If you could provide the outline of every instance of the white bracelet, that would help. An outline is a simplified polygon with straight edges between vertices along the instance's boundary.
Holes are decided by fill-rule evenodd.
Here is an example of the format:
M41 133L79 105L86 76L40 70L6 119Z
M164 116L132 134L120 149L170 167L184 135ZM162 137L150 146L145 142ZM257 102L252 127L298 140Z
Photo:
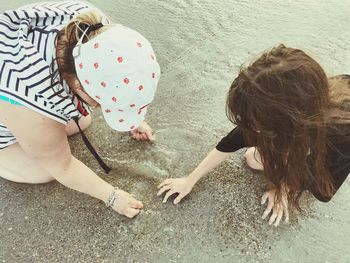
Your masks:
M119 188L114 188L108 198L106 202L106 206L109 207L113 207L115 202L117 199L116 192L118 189Z

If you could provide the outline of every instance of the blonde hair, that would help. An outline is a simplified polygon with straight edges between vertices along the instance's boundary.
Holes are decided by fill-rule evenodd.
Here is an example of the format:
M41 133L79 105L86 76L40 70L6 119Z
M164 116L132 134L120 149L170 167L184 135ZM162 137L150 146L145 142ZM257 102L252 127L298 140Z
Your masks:
M64 30L64 33L67 38L68 42L68 46L75 45L79 40L87 28L101 22L104 26L96 30L92 31L87 35L83 39L83 43L84 43L93 38L99 34L105 31L112 26L109 18L105 14L100 11L96 9L92 9L88 11L80 14L74 17L67 25Z

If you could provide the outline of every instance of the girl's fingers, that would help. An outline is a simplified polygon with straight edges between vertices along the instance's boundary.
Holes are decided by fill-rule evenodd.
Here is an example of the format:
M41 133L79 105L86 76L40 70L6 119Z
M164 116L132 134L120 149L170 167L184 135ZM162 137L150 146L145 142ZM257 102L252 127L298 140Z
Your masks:
M141 133L140 132L139 137L141 141L145 141L146 139L146 138L145 134Z
M261 203L262 205L265 204L266 201L269 195L269 192L265 192L261 199Z
M134 139L136 140L140 140L140 134L139 133L135 133L133 136Z
M141 141L139 140L146 141L155 141L155 138L150 131L145 131L147 132L135 132L131 133L132 138L134 138L136 140Z
M155 139L153 135L152 136L152 131L150 130L146 130L146 133L145 131L148 140L150 141L154 141Z
M170 184L171 183L171 179L169 178L170 179L166 179L157 186L158 189L162 187L167 184Z
M262 216L262 219L265 219L266 218L268 214L270 214L271 211L273 207L274 203L271 201L269 201L268 205Z
M138 203L138 208L140 208L140 209L144 208L144 204L140 201L138 201L139 205Z
M143 208L143 203L139 201L135 200L133 200L130 202L130 206L133 208L139 209Z
M140 210L138 209L133 208L129 208L125 214L128 218L132 218L136 216L138 213L139 215Z
M175 193L177 191L171 190L167 192L163 200L163 203L166 203L169 197Z
M152 133L152 129L149 127L143 128L141 132L139 129L135 129L131 131L130 132L131 136L136 140L141 141L139 140L147 141L147 140L151 141L155 141L155 138Z
M282 208L278 211L278 215L274 224L274 225L276 228L279 224L282 218L283 214L283 209Z
M273 222L275 222L276 217L277 219L278 212L274 210L271 216L270 217L269 222L268 222L270 226Z
M284 210L285 218L285 222L288 223L289 221L289 212L287 207L284 207L283 210Z
M165 180L157 186L158 189L164 186L165 185L169 184L173 182L173 179L169 178Z
M133 133L132 136L134 139L138 141L143 140L147 140L147 137L145 133L141 133L137 131L138 132Z
M158 191L157 196L160 196L161 195L166 191L170 190L172 187L172 185L167 185L163 187Z
M282 205L285 207L288 207L288 197L286 196L281 198L283 199L280 201L282 201Z
M176 198L175 197L174 204L175 204L179 203L185 195L184 195L180 193Z

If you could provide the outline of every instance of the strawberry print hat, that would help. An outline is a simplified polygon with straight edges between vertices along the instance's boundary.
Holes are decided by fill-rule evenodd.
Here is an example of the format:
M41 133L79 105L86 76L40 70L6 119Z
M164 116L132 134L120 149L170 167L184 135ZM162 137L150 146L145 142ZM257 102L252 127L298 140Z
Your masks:
M160 67L156 60L155 55L150 43L139 33L122 25L116 24L87 42L81 43L83 36L76 46L73 51L76 72L82 86L89 96L98 102L101 106L105 120L110 127L118 131L129 131L138 127L144 120L147 109L154 97L156 89L160 76Z

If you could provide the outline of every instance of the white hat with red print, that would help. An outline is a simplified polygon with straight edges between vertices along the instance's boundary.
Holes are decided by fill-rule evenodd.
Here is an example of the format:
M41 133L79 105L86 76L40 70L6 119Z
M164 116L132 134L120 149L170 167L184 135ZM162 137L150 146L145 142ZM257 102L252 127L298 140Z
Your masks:
M160 76L160 67L156 60L155 55L150 43L139 33L122 25L117 24L109 28L86 43L79 42L73 51L77 75L84 89L88 95L98 102L101 106L105 120L111 128L120 131L129 131L138 127L144 120L147 108L153 99Z

